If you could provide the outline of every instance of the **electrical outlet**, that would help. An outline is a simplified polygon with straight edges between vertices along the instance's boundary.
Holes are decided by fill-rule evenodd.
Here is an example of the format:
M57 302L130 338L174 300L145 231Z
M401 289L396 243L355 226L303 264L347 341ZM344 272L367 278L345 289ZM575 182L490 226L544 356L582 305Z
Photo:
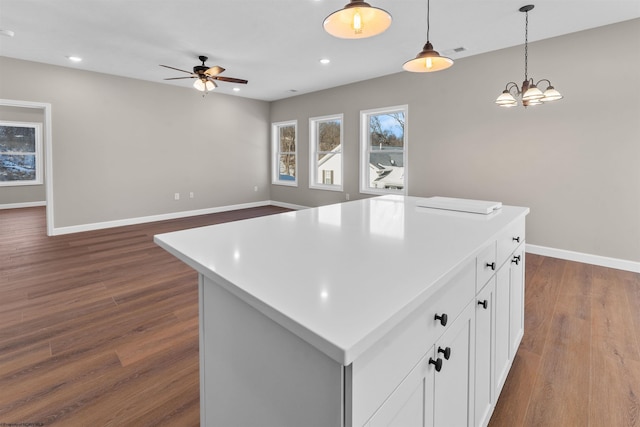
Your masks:
M258 190L258 186L254 186L254 192L257 192Z
M190 192L189 195L189 196L192 200L195 196L194 192Z
M349 201L350 200L350 196L349 193L346 193L346 200Z
M174 196L174 200L177 201L180 199L180 193L175 193Z

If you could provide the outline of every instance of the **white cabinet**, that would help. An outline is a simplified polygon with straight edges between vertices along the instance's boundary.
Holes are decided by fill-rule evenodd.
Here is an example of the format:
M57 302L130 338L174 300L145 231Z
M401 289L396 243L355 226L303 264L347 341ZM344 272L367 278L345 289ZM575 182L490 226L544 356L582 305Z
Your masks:
M476 296L476 323L475 386L475 426L487 426L495 403L494 369L495 325L496 279L494 275Z
M433 427L434 389L435 365L429 362L433 360L433 347L418 363L415 367L369 421L366 427Z
M434 387L434 426L472 426L474 422L473 410L474 406L475 336L475 307L472 300L465 309L438 342L435 346L436 357L442 360L442 369L435 374Z
M473 403L475 320L474 304L470 302L460 315L450 325L446 331L433 347L423 357L369 421L367 427L393 426L404 427L449 426L473 426Z
M514 358L524 333L524 261L525 255L523 246L512 255L509 264L510 313L509 354L511 359Z

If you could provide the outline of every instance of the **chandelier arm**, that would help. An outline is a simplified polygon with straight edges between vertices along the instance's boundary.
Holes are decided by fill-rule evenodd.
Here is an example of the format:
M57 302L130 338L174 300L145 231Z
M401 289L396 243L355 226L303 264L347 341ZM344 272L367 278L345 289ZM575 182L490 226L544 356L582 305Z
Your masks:
M546 82L548 83L547 88L552 87L552 85L550 81L551 80L546 79L543 79L539 80L536 84L536 86L539 86L541 82Z
M521 94L520 88L517 83L513 82L508 82L505 87L505 90L511 93L512 89L515 89L516 91L514 96L517 96Z

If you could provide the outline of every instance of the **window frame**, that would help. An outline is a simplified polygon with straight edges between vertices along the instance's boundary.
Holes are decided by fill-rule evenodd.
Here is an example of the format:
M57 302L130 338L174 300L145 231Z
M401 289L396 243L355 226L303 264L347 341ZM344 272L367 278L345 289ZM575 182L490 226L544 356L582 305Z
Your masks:
M8 151L4 152L0 152L0 155L35 155L35 178L31 180L0 181L0 187L39 185L44 184L43 175L43 149L42 128L42 124L37 122L2 121L0 121L0 126L5 127L21 127L34 129L34 152L12 152Z
M360 193L378 195L395 194L404 195L408 195L408 166L407 162L408 158L408 104L364 110L360 110ZM402 150L388 150L392 152L398 152L402 151L403 165L403 189L397 189L373 188L369 186L369 169L371 149L370 139L369 124L371 116L386 114L400 112L404 113L404 122L403 145Z
M309 188L334 191L343 191L344 181L344 113L334 114L309 118L309 141L310 145L309 156ZM330 153L319 151L319 136L317 131L319 123L339 120L340 124L340 166L339 171L341 179L340 184L332 184L318 183L318 155L324 153Z
M272 132L271 136L272 142L272 184L279 185L297 187L298 185L298 166L299 162L298 155L298 147L299 145L297 120L287 120L289 121L273 122L272 125ZM280 157L283 153L288 154L293 154L295 161L294 180L286 180L280 179L280 172L279 161ZM294 139L295 143L294 152L284 152L280 151L280 142L279 138L280 134L280 128L293 126L295 135Z

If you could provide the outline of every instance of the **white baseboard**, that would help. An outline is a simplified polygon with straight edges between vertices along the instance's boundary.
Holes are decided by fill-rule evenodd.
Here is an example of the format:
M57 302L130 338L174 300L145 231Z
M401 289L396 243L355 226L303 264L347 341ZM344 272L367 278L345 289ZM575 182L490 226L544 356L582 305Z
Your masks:
M526 252L534 254L573 261L601 266L611 268L639 273L640 273L640 262L607 257L553 248L535 245L526 244Z
M290 209L297 210L307 209L309 207L305 206L299 205L282 202L271 200L268 202L272 205L276 206Z
M7 209L11 209L24 208L33 207L46 206L46 201L37 201L35 202L11 203L7 204L0 204L0 210Z
M168 220L229 211L270 205L275 203L268 201L262 201L258 202L254 202L210 208L188 211L175 212L171 213L126 219L79 225L75 226L58 227L53 229L52 235L60 235L110 228L152 222Z

